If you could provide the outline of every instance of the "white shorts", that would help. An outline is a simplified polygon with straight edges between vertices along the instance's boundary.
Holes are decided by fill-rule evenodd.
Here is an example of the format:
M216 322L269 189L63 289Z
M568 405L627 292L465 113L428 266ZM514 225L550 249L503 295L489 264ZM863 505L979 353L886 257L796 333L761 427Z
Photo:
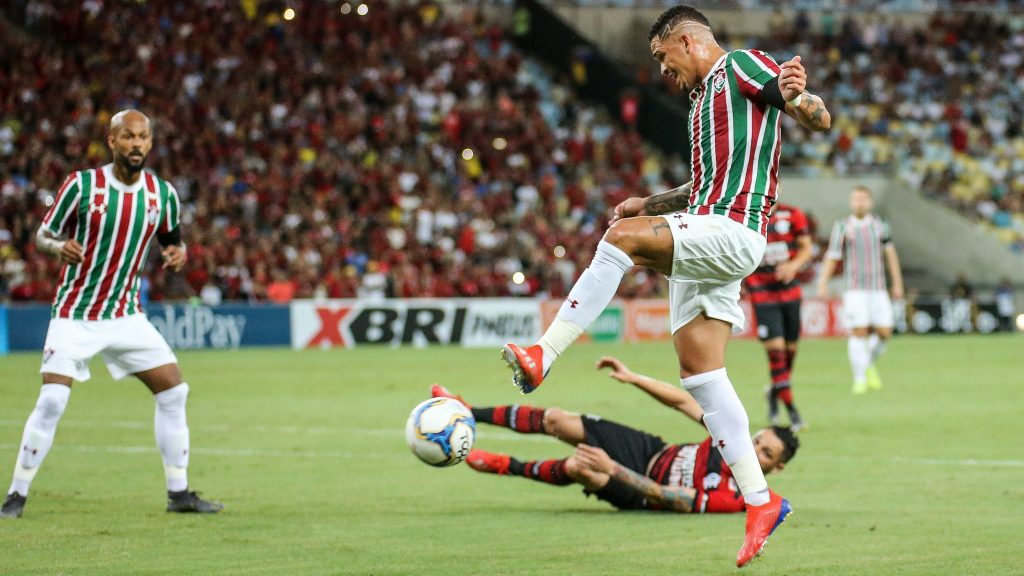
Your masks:
M77 381L87 381L90 377L89 362L97 353L102 353L103 359L112 377L117 379L164 365L177 363L176 357L163 337L142 313L116 319L91 321L56 318L50 320L44 347L43 360L40 373L51 373L69 377Z
M675 241L672 274L669 279L672 334L701 314L731 323L734 334L741 332L745 326L745 316L739 304L741 281L755 270L761 261L766 247L766 239L759 233L725 216L717 215L693 215L685 213L664 215L670 226Z
M894 324L893 307L887 292L883 290L847 290L843 296L843 316L845 324L848 329L869 327L892 328Z

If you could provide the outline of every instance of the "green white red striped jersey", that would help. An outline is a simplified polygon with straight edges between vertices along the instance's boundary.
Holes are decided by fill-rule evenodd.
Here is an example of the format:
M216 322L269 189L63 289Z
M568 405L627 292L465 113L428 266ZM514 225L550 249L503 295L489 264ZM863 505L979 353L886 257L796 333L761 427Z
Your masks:
M826 258L844 262L844 273L847 290L886 290L886 279L883 258L884 247L891 243L890 229L888 224L872 214L860 219L852 215L833 224Z
M68 238L75 238L83 247L84 260L78 264L65 264L62 269L62 277L54 299L51 317L84 320L114 319L142 312L139 300L140 272L155 234L169 232L178 227L180 210L178 195L173 186L148 169L142 172L138 182L132 185L123 184L114 177L112 163L99 168L73 172L61 186L52 205L43 220L42 226L57 236L66 233Z
M700 85L691 91L690 128L692 188L687 211L693 214L715 214L724 215L766 236L769 215L777 196L779 158L781 146L780 111L758 98L767 82L775 81L781 69L769 55L756 50L738 50L722 55Z

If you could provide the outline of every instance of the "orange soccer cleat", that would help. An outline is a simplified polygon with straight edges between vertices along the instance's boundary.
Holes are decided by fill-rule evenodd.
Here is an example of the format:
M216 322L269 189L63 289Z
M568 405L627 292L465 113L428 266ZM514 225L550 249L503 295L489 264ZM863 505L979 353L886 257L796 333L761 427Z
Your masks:
M458 401L468 408L472 408L470 404L463 399L462 397L451 392L444 386L435 383L430 386L430 394L432 398L440 398L440 397L453 399Z
M506 344L502 350L502 357L513 373L512 378L513 384L524 394L530 393L540 386L545 376L543 365L543 353L541 347L536 344L525 349L515 344Z
M487 452L479 449L473 449L469 453L465 460L470 467L480 472L504 475L508 475L510 466L511 459L510 455Z
M759 556L771 535L786 519L793 512L788 500L771 491L769 502L759 506L747 506L746 530L744 542L737 556L737 567L743 567Z

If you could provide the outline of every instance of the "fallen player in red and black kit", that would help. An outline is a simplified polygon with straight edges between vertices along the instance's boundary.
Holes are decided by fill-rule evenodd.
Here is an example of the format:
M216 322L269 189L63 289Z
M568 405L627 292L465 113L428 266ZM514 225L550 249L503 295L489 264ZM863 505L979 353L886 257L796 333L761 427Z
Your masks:
M792 398L791 377L801 329L801 307L802 291L798 276L801 270L812 258L812 243L807 216L795 206L776 203L767 230L767 246L761 264L744 282L755 311L759 339L763 342L769 361L771 381L766 393L770 425L777 427L780 423L778 404L781 399L787 410L792 430L798 431L806 426Z
M553 485L583 484L586 494L592 494L620 509L629 510L649 509L682 512L730 513L745 511L744 500L732 477L732 473L709 437L699 443L669 445L658 437L596 416L575 414L556 408L541 409L523 405L470 408L477 422L503 426L521 433L542 433L576 446L575 454L567 458L523 462L507 455L472 449L466 460L471 467L481 472L525 477ZM681 412L698 423L702 422L702 409L685 390L634 372L615 357L604 357L598 363L598 368L612 368L611 377L638 387L663 404ZM797 450L800 442L788 428L775 427L761 430L752 439L763 473L781 471ZM432 396L452 397L464 401L436 383L431 388Z

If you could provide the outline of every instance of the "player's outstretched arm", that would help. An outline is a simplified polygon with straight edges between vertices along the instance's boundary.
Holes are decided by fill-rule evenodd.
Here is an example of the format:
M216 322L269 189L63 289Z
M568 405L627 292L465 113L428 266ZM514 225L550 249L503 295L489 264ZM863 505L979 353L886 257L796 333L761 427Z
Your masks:
M583 444L579 444L575 456L578 462L584 467L593 471L607 474L610 482L614 482L627 489L643 496L648 504L672 511L688 513L692 511L696 493L693 489L681 486L673 487L661 485L611 459L603 449Z
M610 368L609 376L621 382L630 384L642 390L656 400L664 405L679 411L698 423L702 423L703 413L702 409L693 397L683 389L645 375L634 373L620 360L611 356L604 356L597 363L597 369Z
M800 55L780 65L781 71L778 77L778 85L783 98L786 102L785 112L796 120L805 128L815 131L828 131L831 127L831 116L821 98L806 91L806 72L802 65Z

